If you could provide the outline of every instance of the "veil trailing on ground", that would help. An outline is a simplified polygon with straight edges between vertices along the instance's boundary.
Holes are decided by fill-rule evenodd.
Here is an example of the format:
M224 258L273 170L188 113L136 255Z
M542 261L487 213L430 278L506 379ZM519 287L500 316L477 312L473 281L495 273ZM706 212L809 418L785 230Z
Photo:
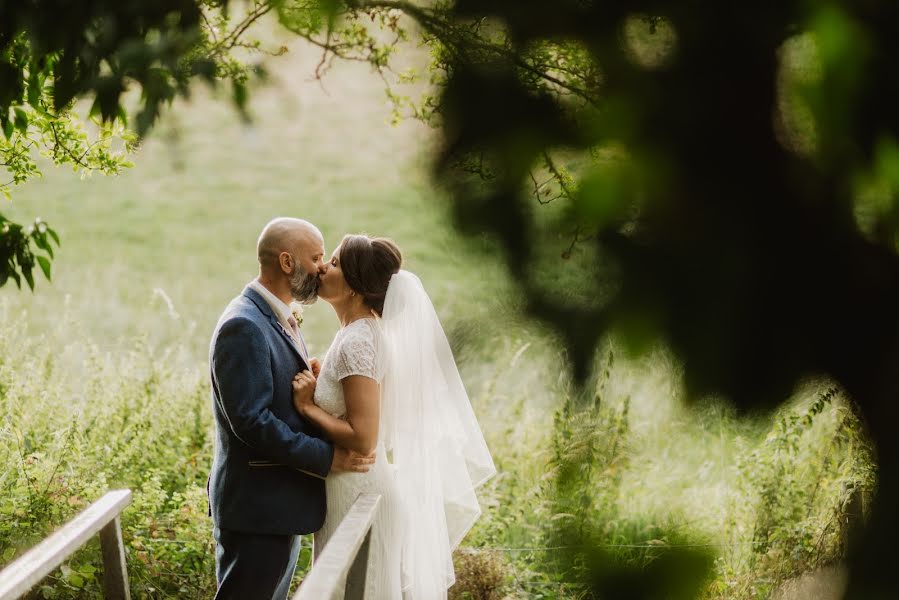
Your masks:
M455 580L451 554L481 513L474 489L495 474L496 470L459 375L448 341L431 302L418 277L405 270L392 276L387 293L381 321L384 337L386 368L382 388L382 438L394 465L407 528L404 532L402 558L403 587L419 598L442 598Z

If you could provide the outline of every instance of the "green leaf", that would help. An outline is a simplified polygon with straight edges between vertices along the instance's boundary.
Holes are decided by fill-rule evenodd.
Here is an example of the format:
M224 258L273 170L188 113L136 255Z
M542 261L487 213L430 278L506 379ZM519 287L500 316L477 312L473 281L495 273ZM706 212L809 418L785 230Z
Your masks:
M39 76L39 72L33 64L31 67L31 71L28 82L27 95L28 93L28 103L33 106L38 106L42 91L43 84L42 77Z
M50 261L46 257L42 256L36 256L36 259L45 276L48 281L51 281L51 268Z
M14 107L15 118L14 123L15 128L19 130L24 135L27 131L29 121L27 113L19 107Z
M46 235L39 232L35 232L32 236L35 244L38 248L46 250L46 249L49 244L46 238Z
M14 125L12 121L6 120L3 124L3 131L8 141L11 138L14 132Z
M57 245L58 246L60 246L60 239L58 235L52 228L48 227L47 228L47 233L53 238Z
M79 572L86 577L89 577L93 575L97 572L97 568L90 564L85 564L79 568Z
M334 20L338 14L341 7L341 2L338 0L319 0L319 11L325 16L329 23L333 24Z
M119 100L124 88L120 78L112 76L105 76L98 78L96 85L96 95L94 103L91 109L91 115L100 114L104 122L112 121L117 115L121 108Z
M193 62L191 66L192 73L205 79L206 81L211 83L215 81L216 67L215 62L209 59L200 59Z
M47 252L52 260L54 257L54 253L52 247L47 238L46 233L35 233L33 237L35 245L39 248Z
M35 288L35 283L31 267L22 269L22 273L32 292Z
M234 81L233 86L233 99L237 107L241 113L245 113L247 98L248 95L246 85L242 82L238 81Z

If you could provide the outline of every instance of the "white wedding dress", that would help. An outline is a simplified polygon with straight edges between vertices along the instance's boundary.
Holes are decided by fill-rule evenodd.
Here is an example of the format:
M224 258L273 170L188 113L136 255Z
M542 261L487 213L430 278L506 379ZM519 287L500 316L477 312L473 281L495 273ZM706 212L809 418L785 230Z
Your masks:
M329 475L326 480L327 513L324 524L314 537L314 550L317 558L360 493L376 493L382 496L374 522L370 546L365 597L374 600L392 600L401 598L401 545L403 524L393 466L388 462L384 442L381 438L376 446L376 461L367 473L340 473ZM338 332L326 356L317 382L314 399L317 405L335 417L345 417L346 409L341 380L352 375L360 375L382 382L384 363L380 328L374 318L364 318L352 322Z
M455 582L452 553L482 513L474 490L497 472L459 375L450 347L432 304L417 276L402 270L391 278L381 318L362 318L339 330L324 360L313 399L317 405L335 417L345 417L346 409L341 380L354 374L372 378L380 383L380 421L375 463L368 473L336 473L326 478L327 510L324 526L315 535L315 553L318 557L360 493L376 493L382 496L372 528L365 596L368 600L445 600L448 588Z

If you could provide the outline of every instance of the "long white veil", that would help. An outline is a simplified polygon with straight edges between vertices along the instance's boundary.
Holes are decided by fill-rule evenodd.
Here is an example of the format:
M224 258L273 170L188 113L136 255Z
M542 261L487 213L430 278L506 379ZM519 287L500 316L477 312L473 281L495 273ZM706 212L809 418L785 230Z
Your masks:
M497 472L458 372L448 341L431 302L418 277L407 271L400 271L392 277L387 293L381 321L385 345L386 370L382 386L382 438L394 465L406 524L402 554L403 589L422 599L445 598L449 587L455 582L452 553L481 513L474 489Z

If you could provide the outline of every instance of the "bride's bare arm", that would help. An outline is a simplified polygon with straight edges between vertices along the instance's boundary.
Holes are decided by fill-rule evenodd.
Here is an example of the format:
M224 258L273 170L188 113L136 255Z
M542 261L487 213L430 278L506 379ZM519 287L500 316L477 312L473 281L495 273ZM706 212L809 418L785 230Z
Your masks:
M315 379L310 372L305 371L297 375L293 382L295 407L302 416L318 425L333 443L367 456L373 452L377 444L379 421L380 389L376 380L360 375L352 375L343 379L342 384L347 413L345 421L333 416L313 403Z

